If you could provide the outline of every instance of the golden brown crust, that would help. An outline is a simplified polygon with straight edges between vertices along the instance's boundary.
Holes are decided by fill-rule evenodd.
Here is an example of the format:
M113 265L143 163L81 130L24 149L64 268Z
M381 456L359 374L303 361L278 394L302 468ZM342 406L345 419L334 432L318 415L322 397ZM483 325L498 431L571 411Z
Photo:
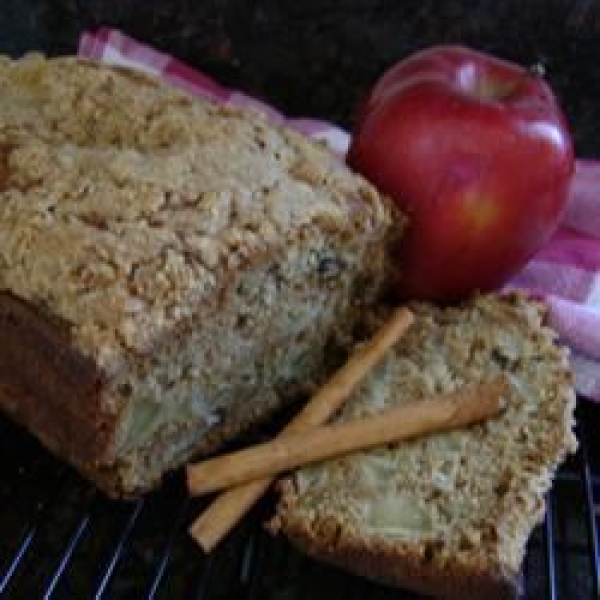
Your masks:
M294 544L311 556L375 581L450 600L514 600L520 596L520 578L513 575L499 576L482 569L478 569L462 564L441 565L432 560L426 547L419 552L409 545L395 548L374 541L367 543L362 539L340 533L337 542L330 546L325 543L323 537L310 535L301 525L296 529L295 524L285 525L285 533Z
M38 310L9 293L0 293L0 329L2 336L0 347L0 405L15 418L40 432L45 444L55 450L59 448L70 457L77 457L78 461L92 465L100 461L110 460L111 438L116 416L107 414L101 407L101 392L103 381L93 361L77 352L69 342L68 327L40 315ZM83 395L85 401L79 401Z

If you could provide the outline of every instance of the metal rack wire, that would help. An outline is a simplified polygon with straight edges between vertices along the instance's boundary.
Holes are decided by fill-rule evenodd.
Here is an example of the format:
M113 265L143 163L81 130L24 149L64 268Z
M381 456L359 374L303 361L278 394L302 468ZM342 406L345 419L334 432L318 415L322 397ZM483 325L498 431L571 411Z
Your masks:
M215 553L205 558L189 539L185 528L203 504L186 498L181 481L168 481L161 491L136 502L111 502L39 447L38 443L19 428L0 417L0 462L3 472L0 482L0 598L98 598L155 598L211 600L239 599L254 600L415 600L418 596L371 583L305 558L281 539L272 539L261 527L273 500L267 497ZM587 600L600 598L600 439L600 407L581 402L578 409L580 451L561 469L548 500L546 523L536 529L529 544L523 577L524 596L529 600Z

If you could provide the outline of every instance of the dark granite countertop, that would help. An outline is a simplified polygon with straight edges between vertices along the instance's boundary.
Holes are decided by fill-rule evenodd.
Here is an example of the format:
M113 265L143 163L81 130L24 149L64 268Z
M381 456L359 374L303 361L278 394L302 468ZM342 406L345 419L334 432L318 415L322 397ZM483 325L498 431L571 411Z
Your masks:
M427 0L396 2L385 0L313 0L304 3L297 0L210 0L203 2L185 0L2 0L0 11L0 51L15 56L30 51L58 54L75 53L80 32L103 25L112 26L202 68L225 83L269 100L287 113L317 116L348 126L355 103L384 68L417 48L441 42L462 42L527 65L541 62L570 119L579 156L600 156L600 2L596 0L489 0L471 1Z

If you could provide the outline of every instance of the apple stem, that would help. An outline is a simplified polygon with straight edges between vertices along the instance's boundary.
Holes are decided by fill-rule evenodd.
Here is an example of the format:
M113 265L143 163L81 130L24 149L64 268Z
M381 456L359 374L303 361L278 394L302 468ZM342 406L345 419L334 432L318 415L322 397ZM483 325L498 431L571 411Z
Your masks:
M546 67L542 63L538 61L530 65L528 69L531 75L536 76L534 77L544 78L546 74Z

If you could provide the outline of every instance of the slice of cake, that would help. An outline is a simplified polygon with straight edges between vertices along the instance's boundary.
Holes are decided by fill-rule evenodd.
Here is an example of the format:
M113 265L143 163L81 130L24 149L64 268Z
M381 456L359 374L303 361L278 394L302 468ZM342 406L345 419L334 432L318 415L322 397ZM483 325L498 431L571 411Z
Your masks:
M512 598L517 595L519 572L528 536L544 515L544 499L558 465L577 445L572 431L575 400L566 351L555 343L555 333L545 326L542 306L516 294L505 298L487 294L460 308L441 309L423 305L414 306L416 322L381 365L370 374L339 415L341 421L370 414L428 395L450 391L462 385L486 381L502 372L508 376L512 389L506 412L499 418L467 429L355 454L302 469L282 482L282 495L274 525L310 554L374 579L445 598Z
M49 448L72 463L111 495L133 495L157 485L163 473L186 462L193 453L210 451L241 430L270 414L291 392L322 379L325 344L350 330L365 306L375 301L386 279L386 246L401 228L389 202L320 145L286 129L273 126L260 116L198 100L137 72L66 58L48 60L35 55L18 61L0 59L0 407L30 429Z

